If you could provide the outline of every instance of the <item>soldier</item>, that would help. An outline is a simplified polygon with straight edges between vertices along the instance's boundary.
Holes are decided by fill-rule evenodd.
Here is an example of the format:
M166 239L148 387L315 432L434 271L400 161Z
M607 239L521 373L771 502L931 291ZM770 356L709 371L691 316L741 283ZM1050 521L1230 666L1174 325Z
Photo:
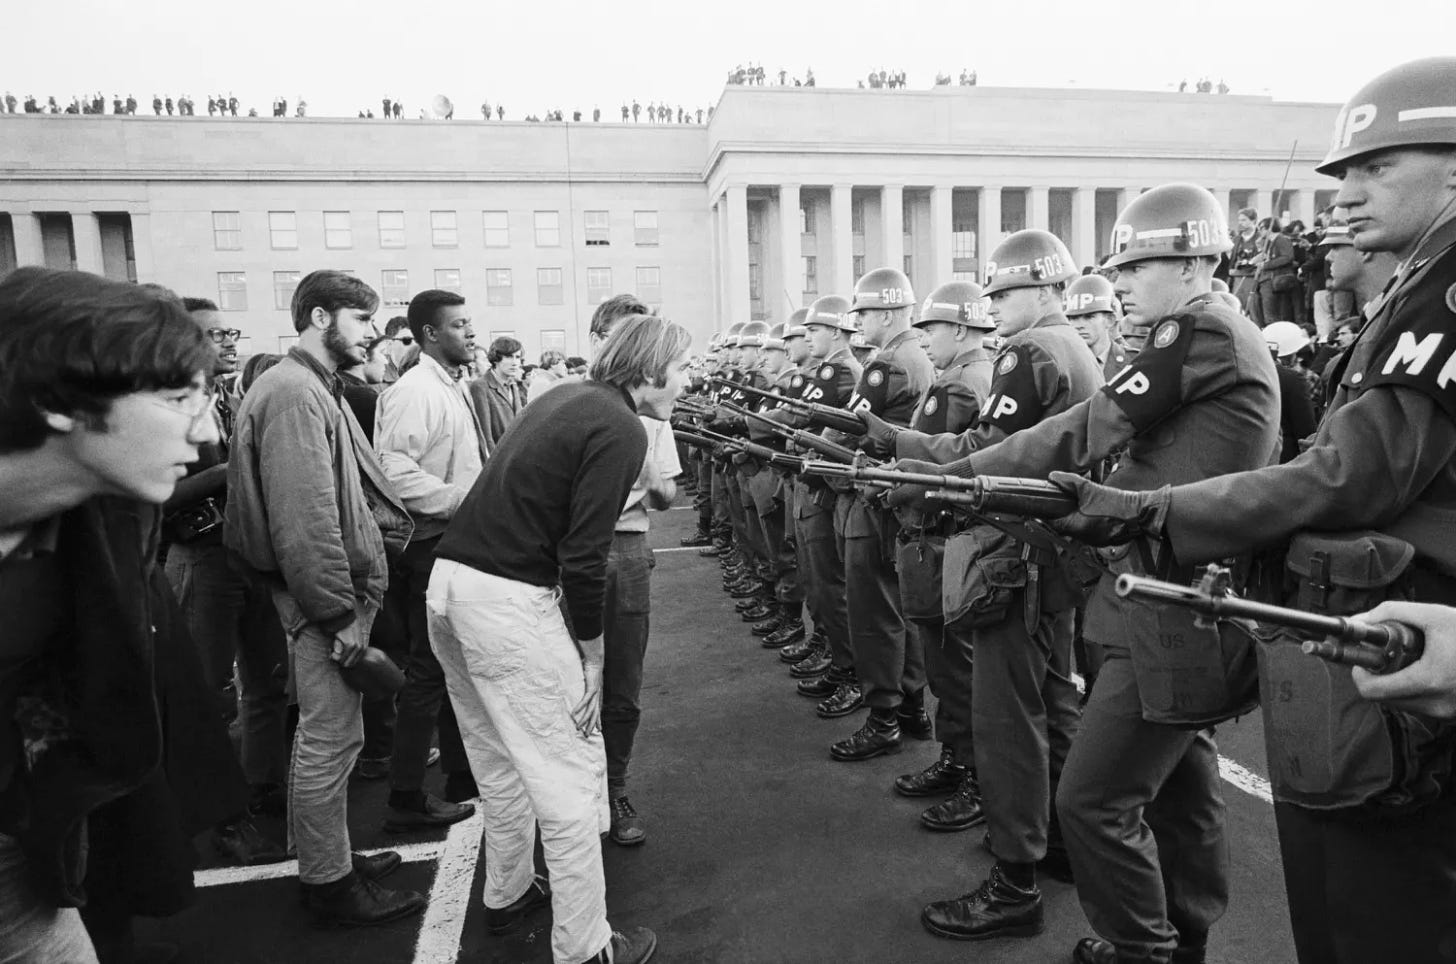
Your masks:
M928 682L938 701L934 728L941 745L940 757L919 773L901 775L894 783L896 793L913 798L950 794L949 798L925 810L919 820L930 830L951 831L966 829L984 821L975 774L971 716L972 644L970 629L962 624L947 625L943 617L941 585L946 538L953 529L953 520L946 512L905 510L898 560L902 607L911 632L917 636L924 653ZM979 284L955 280L935 289L924 302L915 325L927 335L927 353L940 373L912 415L910 429L931 435L965 432L976 425L983 402L989 397L994 356L982 345L987 334L994 331Z
M849 625L857 671L871 715L859 730L831 747L831 757L841 761L863 761L900 748L903 731L918 739L929 739L933 728L924 708L924 658L919 639L908 632L900 608L899 583L894 564L894 543L900 527L896 517L867 492L840 495L835 518L843 517L843 550L846 583L855 588L848 598ZM934 378L934 369L921 344L919 333L911 327L916 300L908 276L893 267L870 270L857 284L848 315L858 317L865 341L877 350L874 360L865 366L848 407L856 412L867 412L891 424L905 426Z
M946 622L962 619L970 624L976 660L971 700L976 772L989 829L987 845L997 860L987 880L969 894L926 906L921 921L936 936L973 940L1039 933L1044 914L1034 866L1050 856L1054 874L1066 876L1050 803L1077 726L1078 706L1070 665L1074 607L1079 602L1062 547L1030 527L1006 530L980 522L948 541L946 553L968 561L959 600L947 600ZM888 427L871 421L871 437L888 436L900 458L947 462L961 454L998 451L997 444L1045 424L1062 424L1062 414L1093 396L1103 382L1100 366L1064 316L1064 286L1079 276L1068 249L1054 234L1028 229L1011 235L992 253L986 267L986 291L998 335L1005 339L977 426L958 436L886 431ZM946 472L923 462L901 463L907 467Z
M718 557L726 569L738 556L733 540L733 528L726 485L725 467L721 458L713 458L712 463L711 493L712 529L714 540L712 546L700 550L700 555ZM736 322L729 326L723 334L719 349L721 361L715 374L730 383L737 378L737 339L744 323ZM729 386L721 382L713 395L720 400L727 397Z
M1353 307L1351 314L1357 314L1363 323L1365 307L1375 300L1397 267L1395 255L1388 251L1359 250L1354 244L1354 238L1348 223L1338 220L1330 225L1320 243L1328 267L1328 285L1336 293L1347 293Z
M805 547L800 543L797 532L796 485L793 477L780 473L783 506L782 537L791 555L782 559L781 565L789 567L780 597L784 618L779 627L764 635L764 646L778 648L783 660L797 664L817 640L823 646L824 634L814 606L809 603L806 585L808 567L805 561ZM775 385L777 392L790 397L801 398L809 385L813 372L805 369L805 363L811 359L804 321L809 313L806 307L794 311L782 329L785 360ZM815 635L807 640L802 615L806 603L814 620ZM797 658L788 658L798 652Z
M758 464L741 453L733 456L727 484L731 499L736 499L738 511L734 518L740 549L746 563L730 591L733 597L741 601L736 607L745 621L757 623L773 614L773 571L772 552L761 524L761 518L753 495L752 480L758 473ZM768 325L760 321L749 321L739 332L737 344L738 350L739 384L762 391L767 390L769 383L762 370L765 359L763 353L769 331ZM755 410L761 408L761 399L735 388L728 398L737 407ZM737 434L747 435L747 421L742 415L728 415L715 423ZM730 501L730 512L735 504Z
M1364 610L1386 596L1450 604L1456 597L1456 546L1448 507L1456 502L1456 399L1451 382L1456 314L1456 121L1449 108L1456 83L1456 58L1442 56L1400 65L1364 85L1336 116L1334 144L1317 171L1341 178L1335 205L1346 210L1356 250L1391 252L1401 265L1353 346L1333 366L1328 406L1310 447L1291 463L1143 492L1122 492L1057 476L1082 499L1082 514L1067 520L1070 528L1101 544L1152 537L1185 566L1288 542L1286 568L1291 604L1338 614ZM1456 878L1456 803L1452 793L1456 733L1448 723L1359 699L1348 667L1307 657L1287 642L1259 643L1265 739L1295 945L1301 962L1445 961L1456 924L1450 882Z
M1126 343L1121 336L1122 313L1114 292L1112 283L1100 275L1092 274L1077 278L1067 288L1064 313L1102 366L1105 379L1109 380L1135 356L1136 350Z

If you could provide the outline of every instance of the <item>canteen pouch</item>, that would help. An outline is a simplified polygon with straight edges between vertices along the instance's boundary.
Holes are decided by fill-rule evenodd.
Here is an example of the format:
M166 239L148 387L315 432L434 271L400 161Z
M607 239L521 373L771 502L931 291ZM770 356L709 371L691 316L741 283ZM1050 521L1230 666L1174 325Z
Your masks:
M1414 809L1440 796L1450 779L1454 727L1361 699L1354 686L1350 667L1302 654L1298 644L1304 636L1272 625L1261 632L1259 651L1267 752L1273 794L1277 800L1317 810L1370 805L1387 812ZM1292 540L1286 561L1290 606L1324 614L1349 615L1367 610L1385 599L1413 599L1418 575L1413 568L1414 548L1404 540L1371 530L1346 533L1301 533Z
M942 579L946 545L944 539L906 532L911 537L898 545L896 552L896 565L903 616L908 619L925 620L940 620L943 614Z
M1140 697L1142 717L1147 721L1186 729L1201 729L1251 712L1259 701L1258 667L1252 623L1224 619L1201 626L1198 614L1188 609L1130 598L1116 600L1124 617L1125 632ZM1113 563L1113 573L1137 571L1130 556Z
M967 629L996 625L1006 618L1016 598L1018 589L1025 589L1028 581L1028 566L1022 555L1022 543L1001 531L988 525L978 525L951 536L946 542L942 583L942 613L947 627Z

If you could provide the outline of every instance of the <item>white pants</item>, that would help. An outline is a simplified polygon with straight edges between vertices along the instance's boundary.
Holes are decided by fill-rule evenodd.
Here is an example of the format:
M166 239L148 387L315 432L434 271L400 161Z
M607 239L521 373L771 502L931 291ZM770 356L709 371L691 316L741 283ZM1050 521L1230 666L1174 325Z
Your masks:
M605 790L605 755L601 733L584 738L569 715L585 693L580 656L560 614L560 589L539 587L486 574L457 562L437 559L426 594L430 641L444 672L463 741L484 805L486 866L484 902L488 908L503 908L523 896L533 881L533 847L538 822L552 891L552 951L555 964L581 964L609 945L611 938L606 912L600 833L609 826Z

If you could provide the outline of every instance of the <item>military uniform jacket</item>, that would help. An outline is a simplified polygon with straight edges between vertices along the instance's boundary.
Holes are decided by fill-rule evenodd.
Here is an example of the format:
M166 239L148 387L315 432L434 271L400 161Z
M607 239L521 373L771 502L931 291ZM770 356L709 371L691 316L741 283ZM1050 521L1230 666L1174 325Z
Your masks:
M848 346L836 350L820 361L806 373L806 381L801 396L805 401L841 408L848 407L864 370ZM809 481L801 478L801 483L807 491L795 500L796 511L801 517L812 514L812 508L826 508L832 504L831 491L822 480ZM784 409L781 417L788 424L805 425L801 417Z
M1106 355L1102 362L1102 368L1105 381L1110 381L1137 355L1137 351L1130 346L1118 336L1113 335Z
M993 354L982 347L959 354L937 378L920 402L910 420L912 430L928 434L959 433L975 427L983 401L989 396L993 369Z
M897 439L896 454L899 458L919 459L942 463L952 462L1066 410L1089 398L1104 382L1096 357L1062 314L1046 316L1027 329L1008 338L995 360L990 389L983 401L978 421L973 427L958 434L901 433Z
M1291 462L1237 475L1212 478L1174 488L1165 528L1179 561L1197 563L1280 542L1299 530L1349 531L1374 528L1415 545L1417 564L1456 576L1456 358L1456 219L1442 224L1396 276L1376 304L1371 320L1331 373L1328 405L1310 447Z
M921 400L934 381L934 367L921 344L919 333L912 328L893 336L863 370L847 407L855 411L868 411L888 422L903 426L908 425Z

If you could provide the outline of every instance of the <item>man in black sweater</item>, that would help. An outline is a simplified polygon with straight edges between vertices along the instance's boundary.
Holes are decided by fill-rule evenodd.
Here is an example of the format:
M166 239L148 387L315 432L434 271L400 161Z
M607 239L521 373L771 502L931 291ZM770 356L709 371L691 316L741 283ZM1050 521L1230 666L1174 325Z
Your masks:
M597 961L639 964L653 955L657 937L645 927L614 933L607 922L599 835L608 828L604 791L605 756L600 724L603 662L603 610L608 555L615 525L648 451L639 414L666 420L686 387L690 336L682 327L657 317L634 315L618 321L585 382L560 386L528 406L497 449L441 537L427 595L430 639L442 666L486 814L486 876L484 898L490 932L505 933L550 899L553 912L552 951L557 964ZM553 893L534 875L533 848L538 823Z

